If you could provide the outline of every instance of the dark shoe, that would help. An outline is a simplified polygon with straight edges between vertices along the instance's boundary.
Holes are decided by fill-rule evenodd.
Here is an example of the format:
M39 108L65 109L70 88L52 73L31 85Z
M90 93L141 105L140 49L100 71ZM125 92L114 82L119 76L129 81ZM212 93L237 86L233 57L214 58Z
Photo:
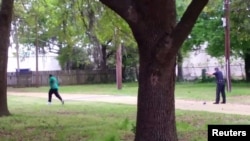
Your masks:
M226 102L221 102L221 104L226 104Z
M215 102L212 104L219 104L219 102Z

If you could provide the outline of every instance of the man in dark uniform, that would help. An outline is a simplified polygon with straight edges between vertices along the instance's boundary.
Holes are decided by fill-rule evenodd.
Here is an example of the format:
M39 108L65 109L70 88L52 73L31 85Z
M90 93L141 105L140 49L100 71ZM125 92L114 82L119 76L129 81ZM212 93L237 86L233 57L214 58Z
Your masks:
M216 85L217 83L216 90L216 98L214 103L212 104L219 104L220 98L220 94L221 92L222 100L221 104L225 104L226 102L225 86L225 81L223 77L223 73L217 68L215 68L215 72L211 75L214 75L216 79Z

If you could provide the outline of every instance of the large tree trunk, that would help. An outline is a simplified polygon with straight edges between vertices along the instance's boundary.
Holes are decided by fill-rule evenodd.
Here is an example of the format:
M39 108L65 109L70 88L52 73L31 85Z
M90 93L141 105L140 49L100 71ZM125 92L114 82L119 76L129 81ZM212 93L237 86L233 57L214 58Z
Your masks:
M175 78L175 57L168 61L168 65L159 66L155 63L151 64L149 60L150 58L145 57L141 56L140 62L139 75L139 85L138 104L137 119L136 130L136 134L135 141L176 141L177 137L175 119L175 102L174 98Z
M146 0L99 0L111 8L127 21L131 28L135 38L138 44L140 60L139 75L138 107L137 112L136 130L135 141L178 141L177 136L175 118L175 102L174 98L175 78L176 55L182 44L190 32L204 6L207 4L208 0L192 0L192 2L184 14L180 22L176 26L176 15L175 0L156 0L152 1Z
M10 41L9 39L10 35L11 24L12 16L13 4L13 0L2 0L0 12L0 79L0 116L10 115L7 104L7 71L8 53L8 49Z
M249 82L250 82L250 53L245 53L244 56L245 67L246 81Z

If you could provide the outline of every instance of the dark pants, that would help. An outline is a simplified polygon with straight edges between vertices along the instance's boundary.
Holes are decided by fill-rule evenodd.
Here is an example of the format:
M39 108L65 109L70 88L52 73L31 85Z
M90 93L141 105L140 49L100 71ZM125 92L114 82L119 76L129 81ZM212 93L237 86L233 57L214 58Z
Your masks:
M62 101L62 99L58 92L58 89L50 89L49 92L49 97L48 102L51 102L52 96L52 94L56 94L55 95L60 101Z
M219 103L220 99L220 92L222 97L222 102L225 103L226 102L225 89L225 84L223 83L217 83L216 92L216 98L215 102L218 103Z

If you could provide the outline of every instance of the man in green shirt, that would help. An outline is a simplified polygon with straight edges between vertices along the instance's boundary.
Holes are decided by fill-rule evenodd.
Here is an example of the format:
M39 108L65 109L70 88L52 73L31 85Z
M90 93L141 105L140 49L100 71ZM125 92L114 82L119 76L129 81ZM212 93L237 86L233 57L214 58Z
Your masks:
M56 94L55 95L62 103L63 105L64 103L64 102L61 97L58 91L59 85L58 86L58 82L56 78L56 77L51 74L49 76L49 83L50 87L48 95L49 96L48 99L48 104L51 104L52 96L52 94Z

